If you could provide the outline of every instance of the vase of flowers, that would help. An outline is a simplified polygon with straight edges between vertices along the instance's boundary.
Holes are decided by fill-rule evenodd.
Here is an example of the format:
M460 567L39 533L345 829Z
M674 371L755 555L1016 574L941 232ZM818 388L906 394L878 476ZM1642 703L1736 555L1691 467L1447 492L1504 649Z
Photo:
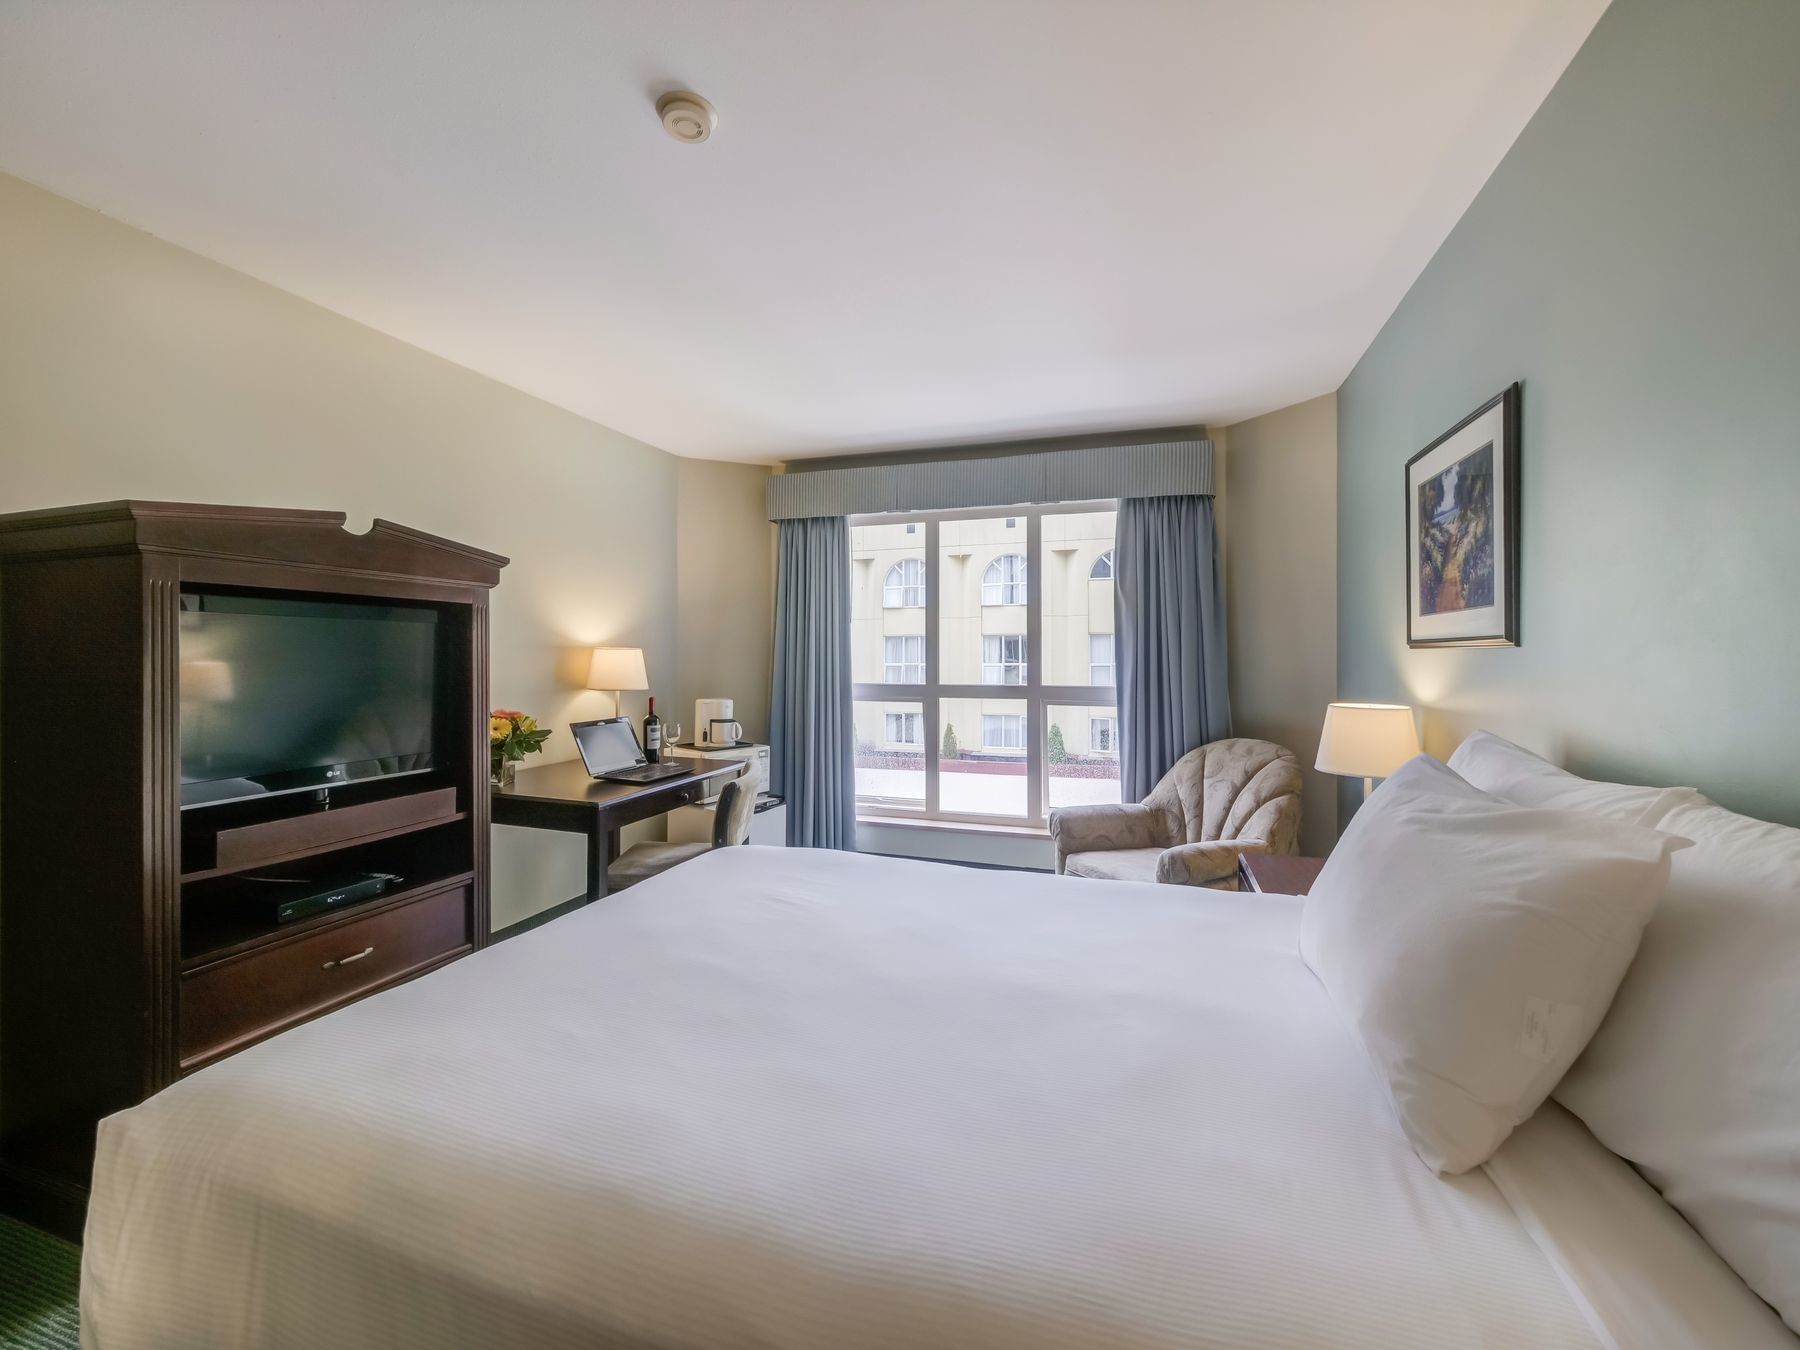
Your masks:
M509 787L513 784L518 764L527 754L538 753L552 732L539 727L535 719L527 714L517 710L493 709L490 715L490 760L492 781L496 786Z

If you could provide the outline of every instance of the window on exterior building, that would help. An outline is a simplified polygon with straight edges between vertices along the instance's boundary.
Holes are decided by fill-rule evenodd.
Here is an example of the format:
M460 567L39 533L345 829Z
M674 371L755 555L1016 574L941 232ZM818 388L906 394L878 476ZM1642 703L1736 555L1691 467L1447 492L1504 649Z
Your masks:
M1089 571L1089 579L1094 580L1112 579L1114 574L1114 562L1113 551L1109 549L1100 555L1095 561Z
M1025 735L1025 719L1023 715L1003 714L985 714L982 719L982 746L987 749L1022 750L1026 748Z
M1024 685L1027 681L1027 641L1025 635L991 635L983 638L982 668L982 683L992 685Z
M922 744L921 723L921 715L916 713L890 713L885 714L886 741L889 745L914 746Z
M925 638L921 635L886 637L884 645L884 682L890 684L923 684L925 680Z
M990 562L984 574L981 589L981 603L985 606L1010 605L1024 605L1027 601L1027 561L1024 554L1004 554Z
M868 817L951 820L973 827L1043 828L1054 807L1120 801L1112 586L1099 562L1115 548L1115 502L1077 503L869 515L851 519L851 659L857 808Z
M895 563L888 572L883 590L883 608L921 608L925 605L926 569L923 558L905 558Z
M1115 684L1114 634L1109 633L1089 635L1089 684L1111 686Z
M1090 716L1089 721L1089 746L1092 751L1101 754L1116 754L1117 750L1116 718L1111 716Z

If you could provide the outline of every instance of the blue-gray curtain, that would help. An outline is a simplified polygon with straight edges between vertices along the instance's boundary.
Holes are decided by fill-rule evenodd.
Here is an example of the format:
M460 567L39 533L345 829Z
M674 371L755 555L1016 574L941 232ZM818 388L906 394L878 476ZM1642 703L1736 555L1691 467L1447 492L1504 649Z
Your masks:
M855 849L854 733L851 673L850 543L847 517L782 519L779 530L771 748L771 789L786 801L786 838L788 846Z
M1122 499L1118 511L1115 568L1118 696L1123 794L1128 801L1141 801L1168 769L1189 749L1230 735L1225 618L1212 497L1196 495Z

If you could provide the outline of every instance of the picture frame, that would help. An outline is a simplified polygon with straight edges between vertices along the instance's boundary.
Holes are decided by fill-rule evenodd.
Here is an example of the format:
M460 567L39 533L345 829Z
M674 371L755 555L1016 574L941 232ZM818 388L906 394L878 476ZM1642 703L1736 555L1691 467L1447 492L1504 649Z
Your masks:
M1405 565L1407 640L1409 648L1518 646L1519 640L1520 464L1521 384L1515 382L1415 454L1405 465Z

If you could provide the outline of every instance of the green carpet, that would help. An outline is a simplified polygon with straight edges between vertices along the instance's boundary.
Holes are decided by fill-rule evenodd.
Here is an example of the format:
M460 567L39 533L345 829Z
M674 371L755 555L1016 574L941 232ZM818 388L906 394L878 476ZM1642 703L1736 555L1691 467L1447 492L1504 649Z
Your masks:
M4 1216L0 1216L0 1350L76 1350L79 1344L77 1308L80 1248Z

